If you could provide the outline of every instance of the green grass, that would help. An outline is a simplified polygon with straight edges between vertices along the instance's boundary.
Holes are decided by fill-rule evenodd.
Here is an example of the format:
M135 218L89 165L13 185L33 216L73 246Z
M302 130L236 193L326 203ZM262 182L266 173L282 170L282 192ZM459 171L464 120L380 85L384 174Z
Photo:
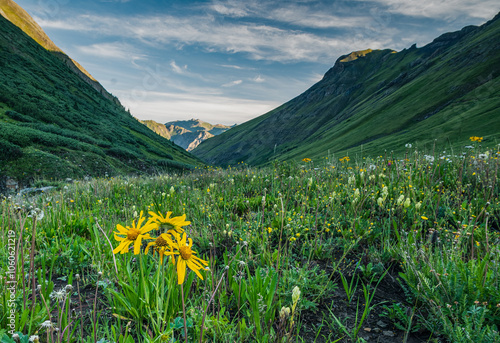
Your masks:
M63 342L137 342L184 341L183 307L175 268L168 258L161 267L157 255L144 254L145 240L139 255L130 253L113 255L112 250L119 245L112 233L119 225L130 226L140 213L172 211L172 216L185 215L190 224L184 227L199 257L209 261L210 271L202 271L204 281L189 271L184 287L188 342L199 342L203 326L203 342L358 342L381 339L384 334L364 331L364 327L377 328L379 321L385 322L398 341L447 342L499 342L500 308L500 251L499 146L489 150L477 142L463 141L474 148L447 153L435 150L433 157L408 148L404 154L340 162L326 157L308 162L276 162L259 170L241 163L233 168L198 168L184 175L164 174L153 177L103 178L69 184L54 183L58 189L30 197L7 197L0 202L0 243L7 248L13 241L21 243L16 252L18 273L13 283L16 287L14 307L9 306L9 291L0 294L0 327L8 328L8 310L15 308L15 329L22 337L38 334L41 342L58 342L56 332L41 326L48 319L64 333ZM0 254L0 287L4 287L10 249L1 249ZM59 302L54 298L68 283L74 288ZM300 298L293 304L292 289L300 288ZM33 308L32 285L40 285ZM4 342L10 342L10 334L4 331Z

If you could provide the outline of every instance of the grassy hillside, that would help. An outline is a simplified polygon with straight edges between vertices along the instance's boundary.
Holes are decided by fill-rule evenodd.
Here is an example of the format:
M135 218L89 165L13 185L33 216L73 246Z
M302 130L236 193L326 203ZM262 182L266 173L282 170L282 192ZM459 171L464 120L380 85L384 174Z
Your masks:
M444 34L423 48L412 47L397 53L391 50L363 51L340 57L322 80L294 99L266 114L236 127L217 137L202 143L192 152L209 163L219 165L235 164L241 161L256 165L266 164L275 159L284 160L333 155L340 156L371 155L385 151L402 151L408 143L420 149L432 149L435 144L440 148L448 149L460 146L469 136L482 136L486 145L497 144L500 139L500 82L498 78L500 71L500 16L480 27L467 27L458 32Z
M23 181L34 177L53 178L92 176L124 173L151 172L166 167L181 168L200 163L198 159L165 139L155 134L135 119L117 102L104 96L70 68L65 62L41 46L12 23L0 15L0 175L14 178Z

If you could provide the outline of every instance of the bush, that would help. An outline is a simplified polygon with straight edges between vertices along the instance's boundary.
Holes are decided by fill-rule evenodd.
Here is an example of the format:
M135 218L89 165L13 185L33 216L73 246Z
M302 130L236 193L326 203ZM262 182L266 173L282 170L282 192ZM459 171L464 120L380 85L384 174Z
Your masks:
M10 110L5 112L5 114L11 118L17 121L29 123L34 123L38 121L30 116L19 113L15 111Z
M2 139L0 139L0 151L2 152L0 155L0 161L7 161L16 159L22 156L23 152L20 146L14 144Z
M138 153L122 147L111 147L106 153L111 156L121 159L134 159L142 157L138 154Z

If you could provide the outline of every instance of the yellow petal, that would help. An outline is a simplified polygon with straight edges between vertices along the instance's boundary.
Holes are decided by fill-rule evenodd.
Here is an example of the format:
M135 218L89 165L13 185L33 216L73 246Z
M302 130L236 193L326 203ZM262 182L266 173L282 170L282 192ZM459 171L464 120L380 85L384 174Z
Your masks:
M113 251L113 254L117 254L119 252L124 251L122 250L126 249L127 243L129 243L130 244L128 240L127 239L123 240Z
M199 271L200 267L199 269L198 266L194 265L193 261L189 260L187 262L187 266L196 273L201 280L203 280L203 278L200 272Z
M155 245L157 243L153 242L149 242L151 243L148 243L145 250L145 254L147 254L151 246Z
M146 224L144 227L139 230L141 234L144 234L153 230L158 229L158 225L155 223L148 223L150 224Z
M137 255L140 253L141 243L142 239L142 235L139 235L135 241L134 244L134 254Z
M127 234L128 230L126 228L119 224L118 223L116 229L120 232L118 233Z
M184 232L184 234L181 239L179 245L182 246L186 246L186 242L187 236Z
M123 242L127 242L125 244L125 247L121 250L121 254L124 254L129 252L129 247L132 243L132 241L128 240Z
M179 258L177 264L178 283L180 285L184 283L186 272L186 265L185 260L184 260L181 258Z

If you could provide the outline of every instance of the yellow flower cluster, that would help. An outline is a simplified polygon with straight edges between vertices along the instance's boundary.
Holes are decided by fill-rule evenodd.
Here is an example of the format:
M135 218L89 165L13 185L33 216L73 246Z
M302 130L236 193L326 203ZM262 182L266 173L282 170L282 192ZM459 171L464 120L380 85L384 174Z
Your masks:
M472 136L471 138L470 136L470 140L473 142L482 142L483 138L483 137Z
M343 163L345 162L349 162L350 160L351 159L347 156L344 157L339 159L339 161Z
M199 278L204 279L199 271L209 264L193 254L197 253L192 250L193 242L191 238L188 239L183 227L191 223L185 220L186 215L171 218L172 212L169 212L164 216L160 213L149 212L150 217L147 221L141 210L138 220L132 222L132 226L123 226L118 224L114 233L115 240L121 243L113 250L114 255L118 253L124 254L129 251L129 246L133 243L133 250L135 255L139 254L142 246L142 240L153 240L148 243L144 252L146 255L151 248L153 255L156 251L160 257L160 263L163 263L163 256L171 256L173 264L177 263L178 284L182 284L185 279L187 266L194 271ZM165 231L155 238L150 236L150 232L154 230L160 230Z
M302 160L302 161L307 163L312 161L311 160L310 158L305 158L303 159Z

